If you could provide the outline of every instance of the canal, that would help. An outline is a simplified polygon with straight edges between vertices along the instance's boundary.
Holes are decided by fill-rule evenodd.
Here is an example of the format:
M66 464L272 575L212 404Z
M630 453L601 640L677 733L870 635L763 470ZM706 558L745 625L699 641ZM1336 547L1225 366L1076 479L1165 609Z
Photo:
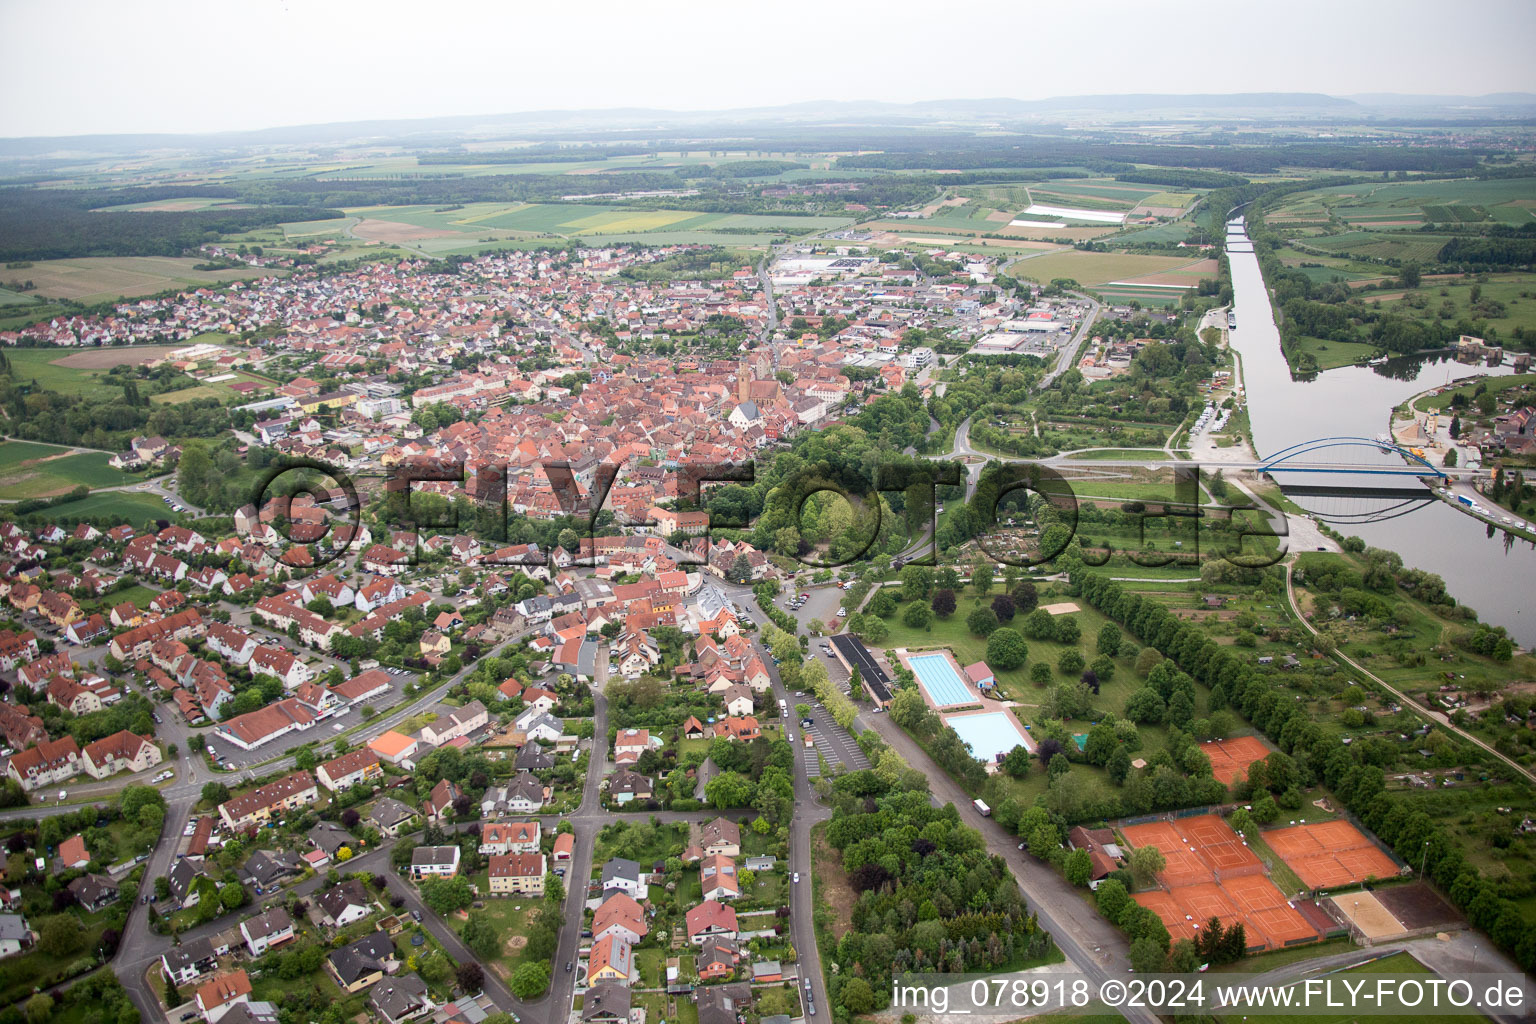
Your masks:
M1261 458L1309 440L1332 437L1375 437L1387 431L1392 409L1414 395L1462 377L1508 373L1508 369L1463 365L1447 357L1394 359L1378 367L1339 367L1306 380L1293 379L1283 354L1271 304L1255 254L1242 245L1229 252L1237 327L1229 337L1241 359L1254 447ZM1368 545L1398 551L1406 564L1440 575L1455 599L1476 609L1481 620L1506 627L1522 646L1536 646L1536 546L1466 515L1437 500L1409 503L1401 516L1361 522L1357 518L1394 504L1389 498L1291 497L1298 504L1331 521L1342 534L1360 536ZM1401 457L1365 447L1340 449L1351 462L1403 464ZM1282 485L1319 481L1276 475ZM1368 485L1388 478L1342 478ZM1338 486L1341 477L1326 481Z

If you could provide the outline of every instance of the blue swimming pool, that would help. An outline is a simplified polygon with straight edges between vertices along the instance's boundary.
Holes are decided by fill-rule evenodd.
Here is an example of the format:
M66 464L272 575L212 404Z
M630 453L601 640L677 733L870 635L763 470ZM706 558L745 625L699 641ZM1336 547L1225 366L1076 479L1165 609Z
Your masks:
M955 716L946 718L946 724L951 727L976 758L985 761L993 761L998 754L1005 754L1021 744L1029 749L1029 743L1006 712L990 712L981 714Z
M956 671L946 656L942 654L924 654L907 657L907 661L918 681L934 705L939 706L956 705L976 702L976 698Z

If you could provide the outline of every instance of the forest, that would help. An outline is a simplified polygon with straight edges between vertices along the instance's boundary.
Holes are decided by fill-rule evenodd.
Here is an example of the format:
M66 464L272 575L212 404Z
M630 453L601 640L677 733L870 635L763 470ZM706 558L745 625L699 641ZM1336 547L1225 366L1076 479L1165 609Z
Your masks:
M224 235L296 220L323 219L343 216L339 211L285 206L238 208L223 207L194 211L98 211L98 207L168 198L158 193L181 189L109 190L56 190L11 188L0 193L0 261L16 261L101 256L178 256L187 250L218 240ZM210 189L201 187L196 194L207 195Z
M1002 858L988 854L979 832L961 824L954 806L932 807L924 778L918 772L866 770L838 776L831 786L835 812L825 831L828 844L838 852L853 900L851 927L829 950L829 993L833 1004L856 1016L889 1006L892 976L904 973L1000 973L1051 960L1055 952L1050 939L1027 910L1017 883ZM818 909L818 931L828 910Z

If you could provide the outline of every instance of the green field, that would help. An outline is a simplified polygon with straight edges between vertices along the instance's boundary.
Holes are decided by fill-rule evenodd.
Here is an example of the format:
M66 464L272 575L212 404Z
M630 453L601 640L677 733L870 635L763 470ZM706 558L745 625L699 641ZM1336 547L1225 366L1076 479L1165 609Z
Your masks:
M248 268L201 272L191 268L201 260L195 258L146 256L142 257L101 257L38 261L24 270L4 271L0 281L32 280L37 288L32 294L38 297L68 299L85 303L94 303L125 297L137 297L179 288L204 287L232 281L287 274L284 270Z
M1536 331L1536 278L1528 274L1498 274L1481 281L1466 278L1424 282L1418 289L1405 293L1395 290L1384 294L1395 297L1377 300L1370 292L1362 293L1363 300L1371 306L1380 300L1382 309L1422 320L1438 319L1453 325L1463 318L1474 321L1482 320L1507 339L1517 327ZM1475 286L1478 296L1475 302L1472 297Z
M1443 411L1448 407L1457 394L1462 394L1470 398L1479 386L1496 395L1505 390L1536 383L1536 374L1527 373L1499 377L1467 384L1441 393L1437 395L1422 398L1412 403L1415 409L1430 411Z
M1297 339L1293 356L1310 355L1316 362L1317 370L1322 371L1352 365L1363 359L1370 359L1377 353L1377 347L1370 343L1357 343L1323 340L1306 336Z
M1341 976L1378 975L1432 975L1432 971L1407 952L1401 952L1337 972ZM1344 1009L1336 1011L1308 1014L1287 1013L1284 1019L1302 1024L1352 1024L1359 1021L1368 1021L1377 1018ZM1389 1003L1385 999L1381 1005L1370 1004L1374 1010L1393 1008L1389 1019L1430 1020L1443 1020L1449 1017L1460 1020L1488 1020L1479 1014L1456 1015L1425 1013L1402 1005L1394 1000ZM1233 1021L1250 1019L1235 1013L1229 1013L1220 1020Z
M340 224L312 221L281 225L286 238L348 235L348 224L355 239L376 241L380 245L394 244L434 253L460 253L503 247L543 237L576 238L598 244L631 241L653 244L708 243L727 245L756 245L784 235L796 236L851 224L851 218L704 213L682 210L644 209L571 202L567 203L474 203L457 206L394 206L349 208L346 212L359 221ZM580 178L574 178L572 193L580 192Z
M1123 281L1154 274L1168 273L1190 265L1193 261L1186 257L1150 256L1114 252L1108 253L1074 251L1053 252L1019 261L1008 271L1015 276L1046 283L1059 278L1073 279L1086 287L1094 287L1114 281ZM1174 289L1141 289L1148 292L1170 292L1175 300L1180 293Z
M20 382L35 382L41 389L96 399L121 397L121 387L106 380L106 368L114 362L124 364L144 363L163 356L166 352L204 341L215 343L227 339L228 335L209 334L196 337L184 345L157 345L71 351L54 348L18 348L7 353L13 379ZM68 365L83 362L92 365Z
M199 197L183 197L174 199L167 199L117 205L98 208L97 212L128 212L141 211L186 212L208 209L215 207L231 206L237 208L246 208L249 204L237 203L229 198Z
M1395 233L1360 231L1348 231L1341 234L1307 239L1305 245L1331 254L1347 256L1351 255L1377 259L1411 260L1428 263L1437 259L1439 251L1451 239L1447 235L1422 235L1418 233Z
M67 448L21 442L0 442L0 499L15 499L50 496L65 493L82 484L95 488L136 482L139 477L112 468L106 463L110 456L99 452L69 454Z
M1324 221L1331 216L1352 225L1388 224L1409 231L1425 223L1459 224L1495 221L1518 226L1532 221L1534 212L1524 206L1531 198L1529 183L1520 179L1490 180L1435 180L1337 186L1294 195L1267 214L1283 231L1284 222Z

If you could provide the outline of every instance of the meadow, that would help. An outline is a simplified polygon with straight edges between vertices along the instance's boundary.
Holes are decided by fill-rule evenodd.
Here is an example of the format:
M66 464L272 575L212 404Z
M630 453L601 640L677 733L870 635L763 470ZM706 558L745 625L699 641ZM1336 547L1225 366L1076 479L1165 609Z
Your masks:
M37 261L23 270L6 270L4 281L31 280L37 288L30 294L36 297L66 299L88 303L143 296L174 289L210 286L232 281L287 274L281 269L246 268L199 272L191 268L201 260L190 257L100 257Z
M135 483L140 477L111 468L106 462L111 456L100 452L71 453L71 449L27 442L0 441L0 499L17 499L52 496L65 493L82 484L93 488Z
M566 203L477 203L447 206L395 206L350 208L344 212L354 219L342 222L308 221L281 225L285 238L293 240L332 238L352 247L358 240L440 254L473 252L538 243L547 238L574 239L598 245L629 241L656 245L691 243L750 245L765 243L777 237L800 235L846 226L852 218L824 216L812 217L706 213L682 210L646 209L574 202Z
M1075 280L1087 288L1118 281L1131 281L1138 278L1175 272L1196 262L1186 257L1151 256L1116 252L1110 253L1073 251L1054 252L1024 260L1014 265L1009 271L1015 276L1044 283L1063 278ZM1179 293L1176 289L1155 289L1171 292L1176 300ZM1199 279L1197 274L1187 282L1192 285Z
M16 348L7 353L12 369L12 378L18 381L35 381L41 389L96 399L121 396L121 386L106 381L104 369L115 363L126 364L147 362L184 345L150 345L103 349L82 349L76 352L54 348ZM225 337L203 335L190 342L219 340ZM79 356L89 356L93 366L81 366ZM110 357L115 353L120 356L114 360Z
M1527 206L1531 197L1529 183L1520 179L1470 180L1453 179L1336 186L1295 195L1266 215L1266 219L1282 230L1288 221L1297 225L1327 221L1330 216L1351 225L1372 225L1411 229L1430 223L1462 223L1495 222L1518 226L1534 221L1536 213Z

